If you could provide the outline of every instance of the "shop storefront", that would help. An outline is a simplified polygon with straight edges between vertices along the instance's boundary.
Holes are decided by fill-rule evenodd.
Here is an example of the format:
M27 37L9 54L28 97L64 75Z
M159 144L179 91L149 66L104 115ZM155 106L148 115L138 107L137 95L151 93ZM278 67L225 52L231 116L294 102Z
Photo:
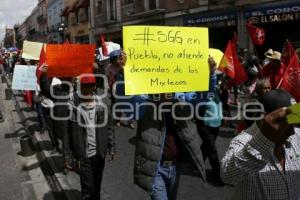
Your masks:
M184 17L183 21L183 25L186 26L209 27L210 48L217 48L222 50L225 49L227 43L233 36L235 31L236 33L237 31L237 14L235 11L217 12L211 12L207 13L203 13L196 15L188 16Z
M283 47L284 42L288 39L292 43L295 48L300 48L300 5L299 1L295 2L281 1L284 3L276 4L267 4L265 5L247 8L244 13L245 18L251 23L265 29L265 41L264 45L255 47L260 55L269 48L272 48L281 52Z

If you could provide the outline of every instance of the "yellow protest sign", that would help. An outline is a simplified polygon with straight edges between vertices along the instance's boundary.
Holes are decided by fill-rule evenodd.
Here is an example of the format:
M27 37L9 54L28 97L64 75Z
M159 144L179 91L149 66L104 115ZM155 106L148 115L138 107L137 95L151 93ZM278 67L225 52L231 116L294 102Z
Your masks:
M25 40L23 43L22 58L26 59L35 60L39 60L41 51L43 44L43 43L27 41Z
M157 26L125 26L123 29L123 42L124 50L127 55L127 62L124 70L125 80L125 95L147 94L164 93L199 91L207 91L209 87L209 78L208 55L209 44L208 39L208 29L197 27L179 27Z
M224 54L221 50L212 48L210 48L209 51L209 55L213 57L217 65L218 67L219 65L220 64Z
M287 118L288 124L300 124L300 104L294 104L296 105L289 106L289 110L291 111L291 114L287 115Z

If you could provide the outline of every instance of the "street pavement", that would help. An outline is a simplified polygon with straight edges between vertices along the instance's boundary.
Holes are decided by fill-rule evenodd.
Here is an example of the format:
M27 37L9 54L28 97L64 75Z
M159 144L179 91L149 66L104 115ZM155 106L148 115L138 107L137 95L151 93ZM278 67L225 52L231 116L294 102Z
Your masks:
M104 175L101 195L103 200L149 200L149 195L144 191L133 184L133 165L135 145L135 130L133 130L124 124L122 127L116 127L116 131L117 155L116 160L111 163L107 161L104 171ZM230 199L233 192L234 188L227 186L222 187L216 186L210 181L210 166L207 160L208 183L204 184L194 171L195 170L185 170L180 177L177 200L223 200ZM66 195L67 199L80 200L80 185L79 176L73 172L66 173L63 169L63 162L62 155L58 153L54 153L47 133L41 135L37 131L33 134L35 135L44 155L52 168L53 172ZM221 128L220 133L217 139L217 147L219 154L220 160L224 155L229 143L234 136L233 129L227 128ZM26 108L26 104L22 101L22 97L16 97L17 101L21 106L25 118L31 120L31 127L36 127L37 123L36 117L36 113L28 108ZM11 179L5 178L9 181L14 179L13 183L16 183L19 177L17 167L11 167L13 164L14 151L11 151L11 154L4 158L0 158L0 163L4 160L9 161L8 167L11 171L11 176L15 177ZM19 188L20 193L18 193L18 183L13 191L7 190L6 194L17 195L18 197L9 199L22 199L22 189ZM55 197L60 197L60 195L55 195ZM44 196L43 200L48 200ZM2 148L2 139L0 142ZM7 183L3 183L1 186L5 185ZM1 181L5 179L0 178ZM6 199L8 198L0 198L1 199Z

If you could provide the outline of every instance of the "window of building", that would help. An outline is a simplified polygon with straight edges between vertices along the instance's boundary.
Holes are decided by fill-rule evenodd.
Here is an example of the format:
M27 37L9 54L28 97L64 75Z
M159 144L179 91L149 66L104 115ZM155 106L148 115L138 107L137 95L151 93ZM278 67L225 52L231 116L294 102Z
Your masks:
M149 0L149 9L152 10L157 8L156 1L157 0Z
M76 10L75 15L76 20L75 21L78 25L79 21L79 10Z
M102 13L102 9L103 1L101 0L96 0L96 14L98 15Z
M107 11L108 17L107 15L108 19L109 20L116 20L116 8L115 10L116 5L116 1L114 0L107 0L107 9L108 13Z
M152 10L157 8L158 6L158 0L144 0L145 5L145 9L148 10Z
M129 4L134 3L134 0L125 0L125 4Z

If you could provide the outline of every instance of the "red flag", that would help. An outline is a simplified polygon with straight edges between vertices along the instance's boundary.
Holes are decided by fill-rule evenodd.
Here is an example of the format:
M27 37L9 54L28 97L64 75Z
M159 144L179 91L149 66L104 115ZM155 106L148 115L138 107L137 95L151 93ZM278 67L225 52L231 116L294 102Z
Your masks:
M108 56L108 51L105 43L104 36L105 35L101 34L100 38L102 49L102 53L104 56Z
M243 65L240 62L238 56L237 50L236 43L232 42L232 52L234 67L235 74L234 81L235 85L239 85L241 84L248 79L248 76L245 70Z
M297 102L300 102L300 66L298 57L296 53L294 53L289 65L286 70L281 82L280 82L278 87L284 88L285 89L295 98Z
M230 39L229 42L228 42L222 59L218 68L218 69L224 73L228 76L232 78L236 77L235 76L234 64L232 52L232 42Z
M294 55L295 51L291 43L287 40L284 46L284 47L281 57L281 62L282 62L287 66L289 66L289 64L293 55Z
M252 24L247 24L247 26L248 32L253 44L256 45L262 45L264 43L265 37L265 33L264 29L251 25Z
M41 69L45 62L46 56L45 52L44 45L43 45L41 50L39 62L38 66L36 70L37 83L38 82L39 84L39 80L42 73Z
M226 48L224 55L221 61L218 69L223 72L228 76L232 78L232 84L234 85L238 85L242 83L246 80L248 79L247 73L246 72L243 66L240 62L238 57L236 43L236 39L234 38L235 39L229 41Z

